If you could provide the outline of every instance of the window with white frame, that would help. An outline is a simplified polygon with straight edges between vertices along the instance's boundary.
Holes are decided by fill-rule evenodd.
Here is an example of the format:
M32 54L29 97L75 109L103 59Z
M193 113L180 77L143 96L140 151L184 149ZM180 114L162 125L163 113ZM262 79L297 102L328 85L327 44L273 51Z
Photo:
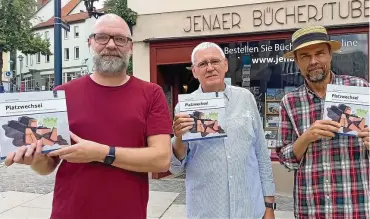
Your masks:
M65 83L69 81L73 80L77 78L77 73L75 72L64 72L63 75L63 83Z
M29 56L28 53L25 57L26 61L26 66L28 66L29 62Z
M50 62L50 55L46 55L45 58L45 62L48 63Z
M69 48L65 48L64 51L64 58L67 62L69 59Z
M33 55L30 55L30 64L32 67L33 63Z
M74 37L77 38L79 37L79 27L78 26L74 26Z
M40 52L36 54L36 63L39 64L41 60L41 53Z
M45 31L45 32L44 36L46 40L49 39L49 31Z
M64 39L68 39L68 35L69 35L67 30L64 30Z
M79 59L79 47L74 47L74 57L75 59Z
M35 84L35 80L33 76L31 77L29 77L24 79L25 85L25 91L33 91L34 89Z

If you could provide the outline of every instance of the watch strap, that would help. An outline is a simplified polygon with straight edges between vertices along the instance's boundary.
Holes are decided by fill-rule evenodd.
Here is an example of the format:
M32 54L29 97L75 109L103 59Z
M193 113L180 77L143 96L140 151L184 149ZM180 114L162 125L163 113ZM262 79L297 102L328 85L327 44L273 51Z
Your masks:
M265 202L265 207L269 208L273 208L271 209L276 210L276 203L271 203Z
M114 162L115 158L115 147L113 146L109 146L109 152L107 156L105 157L104 162L106 164L110 165Z

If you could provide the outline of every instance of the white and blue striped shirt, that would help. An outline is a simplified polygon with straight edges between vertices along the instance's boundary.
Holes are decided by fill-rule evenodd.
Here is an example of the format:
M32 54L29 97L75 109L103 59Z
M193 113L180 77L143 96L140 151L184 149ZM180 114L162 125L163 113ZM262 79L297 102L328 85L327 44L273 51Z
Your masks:
M170 171L175 174L181 173L186 169L186 201L187 215L189 219L197 218L201 219L210 218L214 219L219 218L225 218L261 219L265 213L264 196L275 196L275 191L270 156L265 139L261 120L259 115L254 97L248 89L227 85L225 89L226 122L225 130L228 136L227 138L216 138L205 140L192 141L187 144L188 152L184 160L180 162L172 152L172 157ZM178 104L175 109L176 114L179 112ZM203 91L200 87L194 93ZM172 137L172 145L176 139Z

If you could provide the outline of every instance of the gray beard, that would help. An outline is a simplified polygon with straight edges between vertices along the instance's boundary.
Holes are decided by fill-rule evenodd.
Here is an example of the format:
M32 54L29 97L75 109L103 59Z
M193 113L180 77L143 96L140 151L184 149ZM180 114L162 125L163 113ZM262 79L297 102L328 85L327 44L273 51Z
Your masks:
M93 63L95 72L101 74L105 76L118 76L122 74L125 69L127 69L127 67L129 63L130 56L128 53L124 53L120 54L122 56L120 57L113 57L103 56L99 54L92 49L91 50Z
M324 72L326 71L321 71L321 72L311 75L312 74L308 74L307 77L308 80L313 83L319 83L325 80L325 79L328 74L329 73Z

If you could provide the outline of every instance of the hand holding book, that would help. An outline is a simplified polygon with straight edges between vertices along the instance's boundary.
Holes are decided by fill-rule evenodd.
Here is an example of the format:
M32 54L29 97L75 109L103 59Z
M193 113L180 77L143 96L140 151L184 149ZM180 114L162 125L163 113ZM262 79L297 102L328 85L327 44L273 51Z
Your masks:
M370 131L368 127L363 129L362 128L361 132L358 133L358 137L362 138L363 143L366 147L369 151L370 150L370 146L369 141Z
M333 138L338 131L339 131L340 125L339 123L334 121L328 120L316 120L311 126L308 130L306 130L303 134L308 142L312 143L320 139L329 139Z
M194 119L189 116L191 115L184 113L180 113L175 115L173 126L174 133L176 137L181 138L183 134L184 134L193 128L194 123Z
M29 165L32 165L39 162L43 162L48 160L48 157L44 154L41 153L43 145L41 140L38 140L36 144L32 143L31 145L19 147L15 152L10 152L7 156L5 160L5 164L6 166L10 166L14 163Z

